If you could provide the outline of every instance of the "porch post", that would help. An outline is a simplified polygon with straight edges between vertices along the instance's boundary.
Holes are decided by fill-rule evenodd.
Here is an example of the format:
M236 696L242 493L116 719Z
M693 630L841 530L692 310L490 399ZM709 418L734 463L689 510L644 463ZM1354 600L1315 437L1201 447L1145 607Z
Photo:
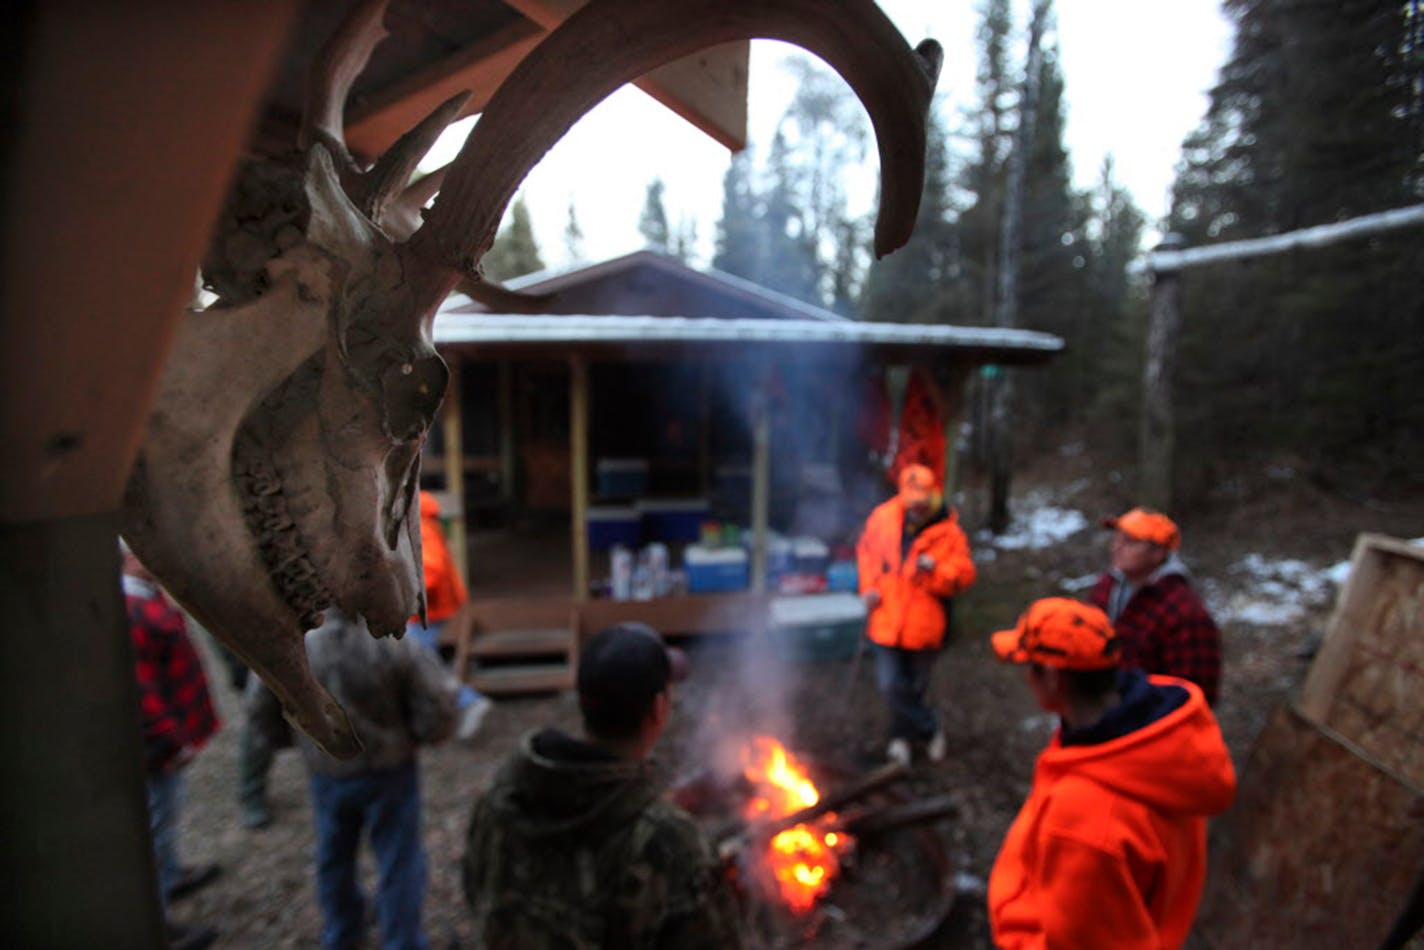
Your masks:
M587 520L589 486L588 471L588 428L589 410L588 369L586 358L576 353L569 356L570 378L570 467L571 489L571 523L573 562L573 596L576 603L587 599L589 588L589 552Z
M469 584L469 575L467 540L467 514L465 508L465 493L463 481L464 465L464 452L462 428L461 358L452 354L448 360L449 382L442 408L442 431L444 442L445 487L455 509L449 512L450 542L459 575Z
M769 514L769 420L764 376L760 381L758 391L754 397L753 418L753 442L751 528L753 537L750 568L752 593L763 593L766 589L767 549Z

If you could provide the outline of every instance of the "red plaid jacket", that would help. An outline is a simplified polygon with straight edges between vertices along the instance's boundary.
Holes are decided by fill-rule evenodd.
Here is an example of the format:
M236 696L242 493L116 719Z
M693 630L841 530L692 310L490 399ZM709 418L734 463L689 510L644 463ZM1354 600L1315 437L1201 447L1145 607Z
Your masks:
M145 752L145 766L149 772L165 772L184 748L196 751L216 732L219 725L199 658L188 636L183 617L156 588L130 577L123 578L130 630L134 650Z
M1191 680L1200 686L1208 703L1215 704L1218 692L1221 663L1220 632L1184 575L1169 573L1149 581L1134 592L1113 622L1121 642L1122 665L1155 674L1163 674ZM1108 612L1110 599L1117 580L1111 573L1103 573L1089 595L1089 602Z

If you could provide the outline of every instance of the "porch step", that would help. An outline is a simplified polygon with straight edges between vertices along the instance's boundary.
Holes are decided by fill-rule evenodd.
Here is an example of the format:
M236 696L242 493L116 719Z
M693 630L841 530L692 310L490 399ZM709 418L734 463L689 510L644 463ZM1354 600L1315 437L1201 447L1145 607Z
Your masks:
M473 658L485 658L519 656L542 656L551 655L567 657L574 647L574 635L570 629L532 629L528 630L507 630L477 634L471 638L469 653Z
M567 663L544 663L540 664L513 664L472 668L466 678L468 683L479 692L495 696L525 693L550 692L572 689L574 685L573 667Z

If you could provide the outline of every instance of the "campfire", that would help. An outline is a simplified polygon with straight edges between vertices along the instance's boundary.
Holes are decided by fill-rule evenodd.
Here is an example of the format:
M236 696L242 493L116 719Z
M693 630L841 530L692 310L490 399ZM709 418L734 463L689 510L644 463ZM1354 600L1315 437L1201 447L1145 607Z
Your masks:
M739 894L744 941L748 947L894 947L914 945L941 924L953 901L952 869L942 841L928 823L955 813L954 803L947 798L915 799L895 787L910 771L903 765L890 765L859 776L800 760L777 738L760 734L741 743L722 765L732 772L705 773L683 786L675 797L704 823Z
M840 870L839 856L853 845L852 836L837 830L837 815L833 812L826 813L776 832L752 860L770 875L782 899L793 912L804 915L828 889ZM742 749L743 776L753 790L742 813L749 823L764 823L781 819L818 805L822 796L801 764L797 762L779 741L769 736L757 736Z

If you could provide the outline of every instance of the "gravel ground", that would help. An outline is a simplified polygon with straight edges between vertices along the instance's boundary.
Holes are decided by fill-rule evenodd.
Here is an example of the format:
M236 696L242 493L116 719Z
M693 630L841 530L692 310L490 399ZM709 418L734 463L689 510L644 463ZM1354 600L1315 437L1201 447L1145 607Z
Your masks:
M989 947L980 890L1008 825L1027 791L1034 757L1049 736L1053 723L1038 710L1017 672L994 661L986 648L987 632L1009 624L1030 599L1060 592L1059 581L1093 573L1105 563L1105 533L1090 529L1048 549L1003 552L981 567L980 583L959 601L955 635L936 669L933 690L950 742L947 762L917 764L902 788L910 797L953 794L961 804L957 816L934 825L959 873L960 899L933 947ZM218 882L173 906L176 921L209 923L221 929L220 948L310 947L318 944L320 920L314 900L311 819L304 772L296 752L280 753L270 779L275 824L259 832L241 829L235 797L238 715L235 697L213 662L208 666L226 726L190 769L182 839L187 862L218 861L225 870ZM886 714L873 688L870 665L842 658L777 667L762 657L748 667L730 639L688 643L693 675L679 687L677 722L659 745L658 756L672 777L691 775L706 759L702 726L758 718L799 754L842 770L866 771L880 764ZM1279 488L1217 501L1219 514L1186 525L1185 554L1202 581L1224 597L1251 583L1226 569L1247 552L1302 559L1320 568L1347 558L1357 531L1382 530L1407 538L1424 534L1421 510L1358 505ZM548 723L575 730L578 712L569 694L499 701L476 740L427 750L422 760L425 841L432 865L425 920L434 948L473 946L459 888L458 866L469 808L520 734ZM1299 686L1328 615L1331 596L1285 627L1224 623L1226 666L1218 714L1239 769L1269 712ZM1128 507L1120 497L1087 495L1070 458L1052 464L1053 476L1035 485L1094 515Z

